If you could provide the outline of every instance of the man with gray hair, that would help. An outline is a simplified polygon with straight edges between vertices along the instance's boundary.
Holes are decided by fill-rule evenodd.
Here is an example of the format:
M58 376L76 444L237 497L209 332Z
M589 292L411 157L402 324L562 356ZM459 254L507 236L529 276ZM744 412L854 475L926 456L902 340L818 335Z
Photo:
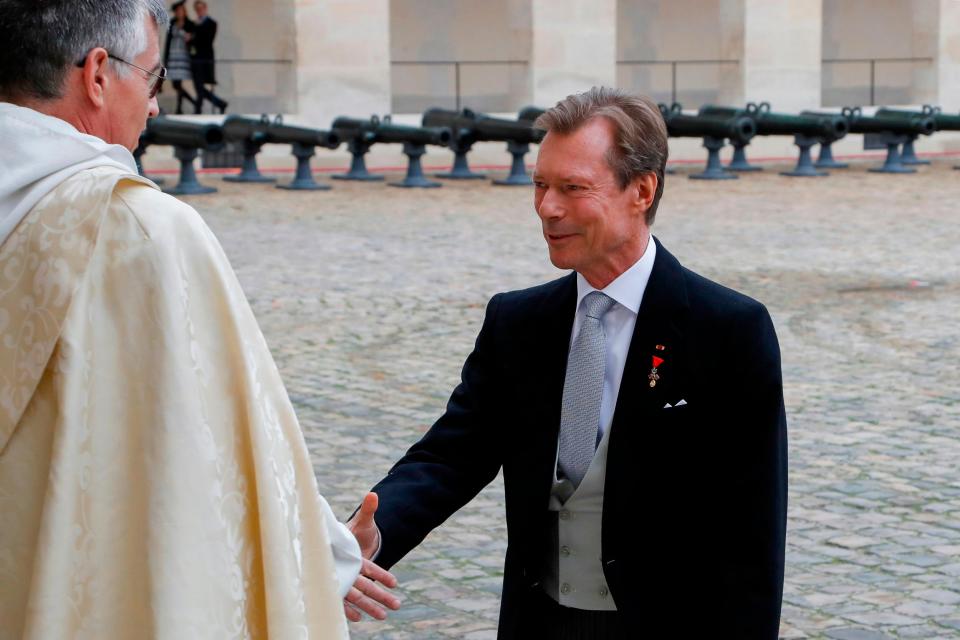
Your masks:
M394 586L393 576L361 557L356 541L321 497L299 425L266 343L222 249L196 212L138 176L131 152L148 118L158 115L156 95L165 76L158 45L158 28L167 24L166 12L158 0L0 0L0 295L0 628L2 638L346 638L346 618L359 619L361 610L380 618L399 601L372 580Z
M545 131L534 173L534 202L553 265L573 272L548 284L493 296L475 346L443 415L371 491L350 523L364 554L389 568L503 471L508 535L499 630L499 638L689 638L705 636L743 640L777 639L782 591L786 516L786 431L778 344L770 316L761 304L685 269L650 232L663 190L668 134L657 106L649 99L602 87L563 99L534 123Z

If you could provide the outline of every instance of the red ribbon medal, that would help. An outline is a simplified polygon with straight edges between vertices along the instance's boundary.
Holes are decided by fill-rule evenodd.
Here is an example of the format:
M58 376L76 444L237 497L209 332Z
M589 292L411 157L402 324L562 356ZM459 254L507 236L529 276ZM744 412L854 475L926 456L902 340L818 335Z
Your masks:
M652 368L650 374L648 375L649 385L652 389L656 386L657 382L660 378L658 374L658 368L664 361L662 357L652 356Z

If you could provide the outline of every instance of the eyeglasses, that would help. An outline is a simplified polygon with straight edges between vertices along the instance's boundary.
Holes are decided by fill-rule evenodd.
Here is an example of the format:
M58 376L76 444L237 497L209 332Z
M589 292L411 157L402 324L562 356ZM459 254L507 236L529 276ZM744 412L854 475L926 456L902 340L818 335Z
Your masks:
M108 57L113 60L120 62L135 68L149 75L148 94L149 99L153 99L162 88L163 83L167 76L167 69L161 65L159 73L148 70L133 63L123 59L108 52ZM76 66L82 68L86 62L86 57L76 62Z

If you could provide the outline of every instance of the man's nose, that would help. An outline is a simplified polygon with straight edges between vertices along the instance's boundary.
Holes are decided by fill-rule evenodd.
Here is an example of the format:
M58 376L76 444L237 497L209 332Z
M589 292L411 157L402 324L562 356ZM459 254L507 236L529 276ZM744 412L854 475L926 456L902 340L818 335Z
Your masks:
M563 216L563 208L554 191L548 188L543 193L536 208L538 214L541 219L555 219Z
M159 108L158 101L156 95L155 97L150 98L148 112L148 117L151 118L157 117L159 114Z

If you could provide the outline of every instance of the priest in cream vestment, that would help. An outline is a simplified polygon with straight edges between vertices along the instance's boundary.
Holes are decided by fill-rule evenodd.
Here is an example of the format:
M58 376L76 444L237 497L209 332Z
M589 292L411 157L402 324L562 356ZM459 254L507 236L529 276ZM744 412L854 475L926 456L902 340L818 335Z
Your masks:
M298 422L264 338L221 246L195 211L138 176L130 151L147 115L157 113L150 77L135 69L120 73L112 51L92 48L83 66L66 72L61 102L0 102L0 553L0 639L11 638L340 638L348 636L343 601L361 569L357 543L320 495ZM109 0L100 4L137 12L139 27L147 26L146 48L129 63L148 72L157 62L157 4L151 0ZM120 101L133 94L145 107L139 121L117 123L117 107L109 113L110 125L99 126L96 93ZM0 0L0 10L30 9L33 0ZM83 118L58 117L66 108L91 109ZM99 137L78 131L77 123L107 133ZM62 1L53 10L70 11L70 2Z

